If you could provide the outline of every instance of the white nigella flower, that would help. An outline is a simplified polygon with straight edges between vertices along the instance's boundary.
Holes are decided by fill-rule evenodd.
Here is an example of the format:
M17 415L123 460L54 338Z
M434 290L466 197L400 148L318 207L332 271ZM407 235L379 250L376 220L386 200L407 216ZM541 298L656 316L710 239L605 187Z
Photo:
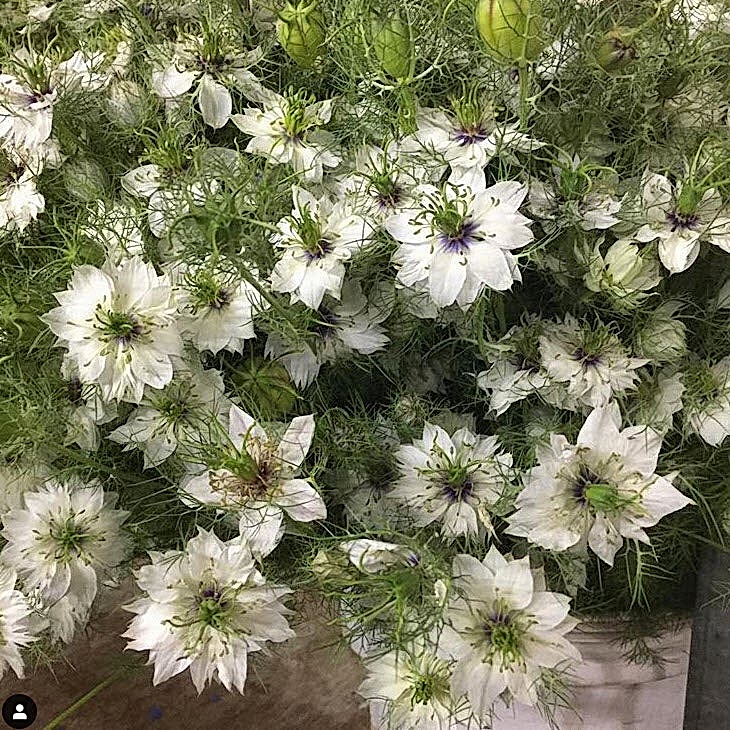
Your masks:
M601 166L581 159L579 155L575 155L571 158L561 152L557 163L552 166L553 180L545 182L533 177L529 185L529 210L538 219L545 230L550 233L561 227L575 224L584 230L605 230L617 224L620 219L615 215L621 210L621 202L612 195L612 186L607 180L602 180L595 174L595 170L602 170Z
M588 407L601 407L607 405L611 398L635 387L637 376L635 370L646 364L648 360L629 357L617 336L601 323L594 328L579 323L575 318L568 314L563 322L544 324L544 332L539 339L542 364L548 374L554 381L567 384L567 393Z
M105 401L118 399L140 402L145 385L161 390L173 377L173 357L181 355L182 346L176 323L176 310L167 276L158 276L153 266L134 256L116 266L109 262L101 269L88 265L75 268L68 290L54 294L60 305L41 318L58 338L58 344L67 348L69 357L75 361L80 381L85 384L98 383Z
M563 435L551 434L550 443L537 446L538 464L525 476L525 487L516 500L517 511L509 518L508 532L547 549L560 551L576 545L585 550L586 543L601 560L612 566L625 537L650 544L645 528L653 526L663 517L693 503L671 484L674 474L665 477L654 473L662 443L662 435L645 425L622 428L618 405L614 402L606 407L593 409L580 431L575 446L570 445Z
M50 137L52 127L53 107L62 95L70 92L99 90L109 81L107 75L98 72L105 61L105 54L99 53L88 56L78 50L69 58L52 68L50 57L40 57L25 50L15 55L14 62L25 71L32 68L28 79L19 78L9 73L0 73L0 141L16 151L32 151L41 147Z
M665 176L646 172L642 180L642 202L646 223L637 230L633 237L642 242L648 242L658 239L658 251L661 262L672 273L679 273L690 267L696 260L700 250L700 241L706 241L717 246L726 252L730 252L730 211L724 209L720 193L715 189L698 190L689 182L673 185Z
M407 650L392 651L365 661L366 677L357 690L370 704L374 730L457 730L470 727L475 730L481 726L472 716L468 701L464 698L457 699L452 696L450 685L451 675L450 663L437 656L436 649L422 641Z
M451 115L441 110L425 108L419 110L416 117L417 131L403 140L401 147L406 152L423 152L442 160L452 168L451 180L475 188L484 187L484 169L493 157L513 151L528 152L544 145L518 130L520 125L499 123L496 119L493 104L473 98L453 101L455 115Z
M486 287L501 291L509 289L514 281L522 281L512 250L522 247L533 240L529 219L517 212L527 193L527 188L515 181L503 181L486 188L472 188L448 183L440 189L431 185L419 186L419 204L410 210L393 215L385 223L386 230L401 244L394 255L398 280L409 287L427 282L430 297L438 307L446 307L456 302L464 309L468 308Z
M4 73L0 75L0 140L14 149L34 150L51 137L53 107L57 98L57 91L47 86L42 89L34 90L13 75Z
M348 280L343 284L341 300L327 303L318 309L309 330L307 342L292 343L273 333L267 338L265 353L267 357L278 359L286 369L293 382L300 387L305 387L315 380L323 364L352 356L353 351L365 355L370 355L384 348L389 341L384 329L380 324L388 315L386 311L370 305L357 280Z
M126 423L113 431L109 436L111 440L124 445L126 451L137 447L144 453L144 469L160 464L177 451L192 453L203 444L215 442L217 423L225 428L230 404L224 393L223 378L217 370L206 370L199 372L178 373L175 379L161 391L147 389L139 407L130 415Z
M346 196L353 206L375 225L380 225L391 215L413 207L418 186L432 177L425 167L403 155L398 145L391 141L383 148L367 144L356 149L350 162L350 169L339 175L329 177L337 194Z
M176 283L177 302L181 314L180 327L183 336L190 340L199 351L209 351L216 353L223 349L233 352L242 352L246 340L255 337L253 318L256 313L264 309L268 305L257 288L247 280L242 278L235 265L225 257L209 258L202 262L174 264L171 272ZM258 272L253 268L247 268L250 277L258 278Z
M231 120L242 131L252 137L245 151L263 156L273 164L291 164L294 170L303 174L308 182L322 182L323 167L336 167L341 159L333 150L333 136L317 128L327 123L331 116L333 99L316 102L306 91L290 92L283 96L262 88L255 94L248 95L262 104L263 109L253 108L244 109L242 114L231 115Z
M16 572L4 566L0 566L0 679L5 674L6 668L10 667L19 679L24 677L24 664L21 654L21 650L37 639L32 632L29 616L32 609L23 593L15 588L17 577Z
M419 555L408 547L399 544L370 539L356 539L341 543L339 547L348 557L351 563L360 570L366 573L377 573L397 565L407 565L411 567L416 567L420 561Z
M691 429L711 446L719 446L730 433L730 357L725 357L713 365L703 365L696 369L688 372L684 382L688 398L685 410L685 417Z
M96 595L99 577L121 563L127 556L128 541L120 529L129 512L114 509L117 494L106 492L97 484L84 484L77 480L61 483L50 480L36 491L24 493L23 506L11 510L6 516L2 533L7 542L0 553L0 561L17 571L26 591L38 591L44 608L51 609L62 600L69 615L67 628L59 632L64 642L71 639L74 623L82 624L86 622L91 605Z
M498 416L507 411L511 405L534 394L538 395L544 400L563 409L573 410L577 409L577 402L567 394L564 386L556 383L551 379L541 361L539 349L539 337L543 330L543 322L532 315L523 325L512 327L498 342L491 345L488 362L489 368L477 374L476 381L479 387L490 393L490 409Z
M451 688L454 696L466 695L476 716L487 717L497 699L507 690L512 698L530 706L537 703L541 674L545 669L567 669L570 663L580 661L580 654L564 636L579 622L569 616L570 600L567 596L547 591L542 569L531 570L528 555L519 560L508 560L492 546L482 562L467 553L454 557L452 568L453 581L445 613L446 627L440 638L441 650L457 660L451 679Z
M225 543L214 534L200 529L199 534L188 542L185 551L152 552L150 563L136 571L137 584L144 595L124 608L136 615L123 636L131 640L126 648L141 651L149 651L149 663L154 665L153 685L158 684L188 669L198 693L214 678L230 690L235 687L242 694L246 679L249 654L263 649L266 642L283 642L295 636L285 617L289 612L279 599L292 592L284 586L268 584L256 567L250 546L242 536Z
M183 479L180 489L182 501L192 506L203 504L215 506L240 516L240 531L251 540L274 546L282 535L284 511L294 521L307 522L326 518L326 506L308 479L297 476L301 465L310 447L314 432L314 419L312 415L295 417L280 439L273 438L248 414L232 404L230 409L228 432L230 442L227 447L222 447L206 466L191 467L192 473Z
M328 196L316 197L304 189L294 186L292 190L294 206L291 216L281 219L277 225L278 231L271 236L271 242L284 253L274 267L271 276L271 286L274 291L291 293L292 302L301 301L312 309L318 309L326 293L339 300L345 273L345 262L370 241L373 231L365 218L355 213L344 201L336 201Z
M512 459L510 454L498 451L500 445L496 436L478 436L466 428L459 429L451 436L441 427L426 423L423 430L423 436L411 444L401 445L396 454L400 476L389 497L406 505L412 513L417 526L425 526L437 521L441 523L441 534L449 540L462 536L477 538L493 531L489 512L501 496L510 478Z
M588 289L595 292L603 292L613 299L617 307L626 309L635 307L648 297L647 292L657 286L662 280L660 267L651 249L640 250L638 244L630 239L619 239L610 246L604 255L601 251L602 238L594 244L586 255L582 256L588 269L582 278Z
M45 209L45 198L36 188L36 177L42 167L42 163L34 165L34 169L18 160L19 164L10 164L10 168L0 181L0 230L23 232Z
M163 62L158 61L152 73L152 87L156 94L166 100L176 100L188 92L197 81L196 97L204 122L215 129L221 128L227 124L232 112L232 98L228 87L232 86L246 92L261 87L258 81L248 68L262 60L263 52L259 47L244 53L237 52L235 41L216 37L198 37L192 36L175 43L171 54L159 48L161 55L167 56Z

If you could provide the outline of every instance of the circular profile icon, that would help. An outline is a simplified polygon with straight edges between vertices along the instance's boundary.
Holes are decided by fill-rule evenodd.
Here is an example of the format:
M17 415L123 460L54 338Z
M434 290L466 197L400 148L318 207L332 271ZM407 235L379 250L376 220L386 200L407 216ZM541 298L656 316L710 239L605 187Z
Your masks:
M31 726L37 718L37 707L35 703L29 696L21 694L14 694L6 699L2 707L2 718L7 726L16 730L22 730Z

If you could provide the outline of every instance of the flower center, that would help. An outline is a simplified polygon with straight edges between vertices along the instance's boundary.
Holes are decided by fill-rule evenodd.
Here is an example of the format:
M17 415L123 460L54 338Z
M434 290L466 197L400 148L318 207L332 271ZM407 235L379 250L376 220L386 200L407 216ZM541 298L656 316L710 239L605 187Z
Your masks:
M442 480L441 485L442 493L446 500L451 503L461 502L468 498L472 493L474 486L473 482L470 476L468 466L459 464L453 464L442 476Z
M219 310L229 305L232 300L232 293L213 277L211 273L203 271L198 273L192 278L188 282L191 288L191 294L193 310L196 312L201 309L208 308Z
M321 223L313 217L307 209L301 211L301 216L299 220L295 220L296 229L299 235L301 241L301 245L309 261L318 260L333 250L333 244L324 238Z
M145 332L144 327L136 315L129 313L112 311L104 312L99 305L97 308L96 317L101 326L102 333L107 340L116 341L119 345L126 346L133 341L140 338Z
M677 210L667 212L666 217L667 221L671 226L671 232L696 229L699 222L699 219L696 213L682 213Z
M173 399L165 400L157 406L158 411L170 422L175 422L180 420L189 414L189 407L185 400L181 398Z
M272 487L278 482L279 466L275 460L265 455L257 461L245 451L233 457L226 457L221 460L217 468L209 472L210 483L212 491L220 491L240 497L244 500L255 499L265 499Z
M433 215L433 225L439 233L438 237L443 251L450 253L465 253L477 239L475 235L478 227L477 223L471 220L457 209L456 205L448 204Z
M579 362L584 366L595 366L601 364L601 359L599 354L588 351L582 347L578 347L572 355L573 359Z
M621 494L617 486L608 482L597 474L588 465L582 464L578 475L573 482L572 489L573 496L580 505L591 509L593 512L616 513L620 512L635 501L635 497L628 497Z
M63 560L67 561L81 555L84 543L91 537L91 534L85 530L83 526L76 523L71 517L60 523L56 522L53 518L50 522L50 526L49 533L55 544L56 550L55 556L57 560Z
M378 205L381 209L393 209L401 202L404 196L403 191L388 174L374 174L370 179L370 192L376 200Z
M431 673L426 673L418 676L411 686L411 705L419 704L426 705L430 702L432 698L442 696L448 692L448 679L441 674Z
M326 308L323 307L318 310L318 320L314 326L313 331L320 337L325 340L330 338L334 334L334 329L340 321L340 317Z
M584 168L580 167L576 169L569 167L563 167L560 173L559 190L560 198L564 201L582 200L588 193L591 187L591 179Z
M524 633L524 629L504 607L497 607L484 621L482 629L489 643L489 660L491 661L498 655L500 667L505 669L522 662L522 648Z
M282 123L287 136L292 140L300 141L307 128L311 126L313 121L311 117L308 118L306 111L307 107L314 102L314 97L303 91L288 95L286 99L286 108L282 119Z
M209 586L202 590L198 598L198 621L203 625L218 630L223 629L226 625L229 613L229 603L223 596L216 586Z

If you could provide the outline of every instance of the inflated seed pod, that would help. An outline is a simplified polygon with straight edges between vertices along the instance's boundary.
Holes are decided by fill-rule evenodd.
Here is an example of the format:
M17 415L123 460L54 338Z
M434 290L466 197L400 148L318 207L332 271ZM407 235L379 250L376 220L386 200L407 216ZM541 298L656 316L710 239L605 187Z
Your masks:
M410 27L399 15L388 17L372 17L371 22L371 35L373 52L382 70L387 74L397 80L407 79L412 74L413 46Z
M322 55L324 48L325 34L323 16L316 0L300 0L296 2L287 2L284 8L280 11L276 26L278 40L291 58L300 66L308 69L318 57Z
M541 36L543 20L539 1L534 0L478 0L475 13L477 29L490 54L499 60L513 64L536 61L544 45Z

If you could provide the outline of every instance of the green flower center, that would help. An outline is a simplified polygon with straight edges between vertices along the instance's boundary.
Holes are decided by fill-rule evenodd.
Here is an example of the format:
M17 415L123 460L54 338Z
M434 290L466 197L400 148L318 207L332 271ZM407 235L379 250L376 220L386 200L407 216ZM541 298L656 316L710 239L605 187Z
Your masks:
M312 260L319 258L332 250L332 246L330 242L323 238L322 226L318 220L313 217L306 207L301 213L300 219L296 220L296 228L301 241L302 247Z
M305 92L297 92L287 96L286 110L285 110L282 122L286 133L289 138L297 141L301 140L303 134L312 124L312 118L308 119L306 111L307 107L315 101L313 97Z
M442 208L436 211L433 217L433 223L436 229L442 233L450 239L457 238L461 233L464 226L465 216L459 211L457 206L451 202L446 202Z
M443 674L431 673L426 673L418 676L412 684L411 693L411 705L419 704L426 705L435 697L441 697L448 692L448 680Z
M525 631L524 626L512 615L502 607L498 607L484 621L482 628L489 643L489 652L488 659L491 663L496 657L501 668L505 669L523 662L522 650Z
M203 271L198 273L192 278L188 280L191 291L192 304L195 311L206 308L221 309L231 303L232 297L230 291L223 286L211 273Z
M229 603L215 587L210 587L203 590L199 598L198 609L198 620L203 626L210 627L216 630L222 630L226 625L230 611Z
M56 551L55 556L57 560L67 561L73 558L77 558L82 552L84 544L93 536L82 526L76 523L73 518L69 518L61 523L51 520L50 525L50 535L55 544Z
M138 338L145 332L142 324L136 316L130 313L112 311L104 312L99 308L96 314L97 319L101 326L102 333L107 339L115 341L123 345L127 345L133 340Z

